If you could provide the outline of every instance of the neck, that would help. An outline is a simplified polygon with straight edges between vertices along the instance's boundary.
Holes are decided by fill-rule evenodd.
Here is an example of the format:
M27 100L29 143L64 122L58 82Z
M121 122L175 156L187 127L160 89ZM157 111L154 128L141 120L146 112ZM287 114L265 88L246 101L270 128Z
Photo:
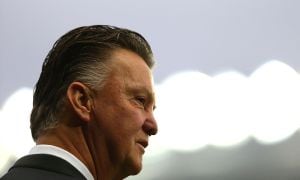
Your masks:
M105 145L101 140L101 136L97 142L90 142L88 138L88 131L82 126L70 126L63 124L59 124L56 128L48 130L42 135L37 139L36 144L47 144L56 146L61 148L69 152L79 159L89 170L93 176L95 180L108 180L112 179L119 180L123 178L120 176L116 176L117 172L109 158L109 154L106 150ZM96 149L101 149L101 152L96 151ZM102 148L97 147L101 146Z
M47 130L44 134L39 137L36 142L38 144L47 144L56 146L61 148L71 153L72 154L82 162L89 170L94 177L94 179L98 179L96 177L96 172L94 162L93 162L91 154L84 138L82 134L83 134L80 127L71 127L59 124L56 128Z
M113 159L115 158L108 149L109 145L109 142L107 142L106 137L102 134L98 132L100 132L104 131L100 129L99 129L95 131L91 129L92 124L87 124L83 126L83 136L85 137L87 146L89 147L90 153L93 158L94 165L96 172L96 174L100 175L102 177L98 177L99 180L119 180L124 178L123 172L121 166Z

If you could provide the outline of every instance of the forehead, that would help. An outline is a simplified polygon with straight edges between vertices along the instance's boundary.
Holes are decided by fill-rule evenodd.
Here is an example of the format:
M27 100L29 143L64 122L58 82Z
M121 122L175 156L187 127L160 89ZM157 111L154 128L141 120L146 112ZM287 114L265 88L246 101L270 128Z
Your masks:
M139 55L127 50L119 50L114 52L113 52L107 65L110 69L110 73L106 80L106 82L103 88L101 88L100 92L103 96L107 97L118 96L117 100L118 99L122 99L122 97L132 97L138 95L144 96L148 98L150 102L155 103L155 95L153 85L153 79L152 75L151 70Z
M127 83L140 83L152 85L153 83L153 79L151 70L140 56L135 53L128 50L120 49L113 51L111 58L112 60L111 62L110 60L110 64L112 72L112 76L128 81Z
M137 54L127 50L118 50L113 53L111 57L112 61L111 62L111 78L108 83L111 84L113 89L118 91L122 91L128 95L133 95L143 93L141 94L147 95L147 97L151 98L151 101L155 101L155 97L153 85L153 78L151 70L140 56L137 55Z

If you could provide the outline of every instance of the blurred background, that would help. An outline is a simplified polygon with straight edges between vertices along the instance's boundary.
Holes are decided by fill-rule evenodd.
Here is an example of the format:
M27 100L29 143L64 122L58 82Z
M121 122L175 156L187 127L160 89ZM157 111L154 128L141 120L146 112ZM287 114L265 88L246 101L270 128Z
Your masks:
M146 153L143 170L139 175L127 178L133 180L175 179L224 180L293 180L300 179L300 110L300 55L299 51L300 43L300 1L294 0L158 0L147 1L135 0L100 0L96 1L48 0L0 0L0 178L19 157L27 154L34 144L31 139L29 128L29 115L32 104L32 90L39 76L43 60L55 41L66 32L79 26L98 24L108 24L128 28L143 34L152 46L157 62L154 73L157 95L157 107L156 116L159 127L159 134L150 140L150 145Z

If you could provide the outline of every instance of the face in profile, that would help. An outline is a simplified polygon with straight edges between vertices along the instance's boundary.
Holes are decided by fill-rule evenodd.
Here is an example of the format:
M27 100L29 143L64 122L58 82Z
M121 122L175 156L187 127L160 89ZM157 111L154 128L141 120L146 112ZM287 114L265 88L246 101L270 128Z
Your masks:
M125 176L136 174L142 169L142 157L149 142L149 135L154 135L157 131L157 125L153 115L155 103L152 76L151 71L141 57L130 51L120 49L115 51L112 56L112 60L109 66L112 71L106 82L104 87L100 90L96 91L93 103L93 119L89 126L90 142L90 146L94 147L92 153L96 159L103 159L102 155L108 154L109 161L113 163L120 172ZM105 145L103 148L103 141Z

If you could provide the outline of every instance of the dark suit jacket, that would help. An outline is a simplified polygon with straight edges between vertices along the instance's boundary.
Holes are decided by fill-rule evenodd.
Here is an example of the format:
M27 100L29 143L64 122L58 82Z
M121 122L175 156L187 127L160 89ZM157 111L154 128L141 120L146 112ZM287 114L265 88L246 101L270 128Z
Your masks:
M55 156L44 154L35 154L33 155L29 155L22 158L18 160L2 178L0 178L2 180L29 180L82 180L86 179L76 168L66 161L62 159Z

